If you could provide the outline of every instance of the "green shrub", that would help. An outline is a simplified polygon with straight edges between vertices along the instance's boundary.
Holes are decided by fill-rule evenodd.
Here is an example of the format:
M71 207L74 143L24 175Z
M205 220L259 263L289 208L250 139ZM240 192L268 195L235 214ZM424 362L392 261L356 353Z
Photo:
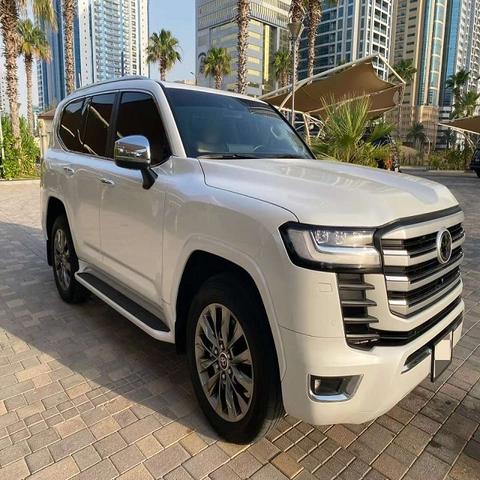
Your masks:
M40 154L39 148L34 138L29 132L27 123L24 118L20 118L21 140L21 145L20 149L16 149L13 137L10 118L6 115L1 118L3 133L3 146L5 158L3 158L0 167L0 178L11 179L25 177L31 177L37 175L36 162Z
M436 170L462 170L465 168L465 164L471 154L470 149L461 150L457 149L455 150L447 150L440 152L435 152L431 154L428 159L428 164L431 169Z

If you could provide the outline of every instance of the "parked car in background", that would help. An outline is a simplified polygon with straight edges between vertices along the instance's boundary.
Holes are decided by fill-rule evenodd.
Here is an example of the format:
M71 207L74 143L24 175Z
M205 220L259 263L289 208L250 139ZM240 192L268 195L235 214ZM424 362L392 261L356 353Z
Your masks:
M317 161L290 124L267 103L243 95L139 78L127 78L82 88L61 102L56 111L52 144L45 157L42 179L42 220L49 260L60 297L68 303L82 302L90 291L154 338L176 344L178 350L186 352L194 391L206 416L220 435L234 442L248 442L270 430L283 411L312 424L362 423L384 414L428 376L434 381L450 365L453 348L461 336L464 306L459 266L463 257L463 213L449 189L431 181L338 162Z

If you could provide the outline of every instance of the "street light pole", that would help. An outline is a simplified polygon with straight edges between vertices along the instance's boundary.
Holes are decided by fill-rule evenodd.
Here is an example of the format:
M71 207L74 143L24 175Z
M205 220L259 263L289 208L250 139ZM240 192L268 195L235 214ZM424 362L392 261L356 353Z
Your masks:
M293 70L291 102L291 123L295 129L295 95L297 79L297 44L300 37L303 31L304 27L302 21L294 21L287 24L290 35L290 39L292 43L293 51Z

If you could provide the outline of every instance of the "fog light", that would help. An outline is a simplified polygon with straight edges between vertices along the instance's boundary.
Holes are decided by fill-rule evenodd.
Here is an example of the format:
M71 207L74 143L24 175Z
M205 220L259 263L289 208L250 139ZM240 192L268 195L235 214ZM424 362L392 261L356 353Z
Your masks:
M313 400L330 402L347 400L353 396L361 380L361 375L336 377L321 377L310 375L309 390L310 396Z

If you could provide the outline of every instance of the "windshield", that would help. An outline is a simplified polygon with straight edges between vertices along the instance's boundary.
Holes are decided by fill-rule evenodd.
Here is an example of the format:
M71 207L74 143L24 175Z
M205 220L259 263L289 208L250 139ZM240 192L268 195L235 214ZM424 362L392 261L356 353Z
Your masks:
M186 152L189 157L204 158L312 158L308 149L289 124L270 106L263 102L225 95L185 89L167 88L167 96L178 126Z

